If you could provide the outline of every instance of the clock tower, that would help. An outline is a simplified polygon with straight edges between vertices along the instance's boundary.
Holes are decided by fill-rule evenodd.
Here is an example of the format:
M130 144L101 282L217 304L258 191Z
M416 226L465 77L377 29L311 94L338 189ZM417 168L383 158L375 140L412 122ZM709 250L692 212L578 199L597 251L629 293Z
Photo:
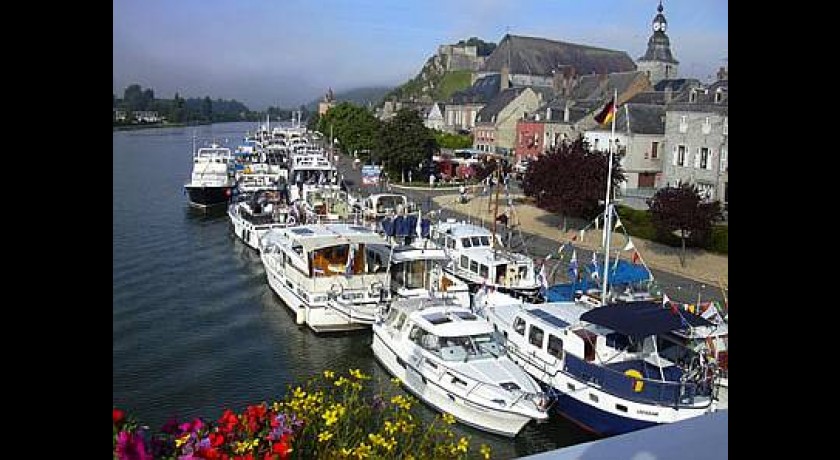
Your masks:
M667 21L663 13L663 7L660 0L657 10L658 12L652 22L652 28L653 32L649 39L646 54L637 60L637 66L638 70L646 72L651 83L654 85L661 80L677 78L677 71L679 62L673 57L670 48L670 40L666 34L667 26Z

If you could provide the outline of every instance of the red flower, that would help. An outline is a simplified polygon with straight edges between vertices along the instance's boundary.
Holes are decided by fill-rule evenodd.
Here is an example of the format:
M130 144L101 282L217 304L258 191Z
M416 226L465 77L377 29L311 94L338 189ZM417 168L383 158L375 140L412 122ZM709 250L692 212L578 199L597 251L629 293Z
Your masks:
M124 420L125 416L125 412L121 410L116 408L113 408L112 412L113 424L115 425L119 423Z
M291 440L289 434L283 434L279 442L275 443L272 447L272 454L278 455L281 460L287 459L291 450Z
M212 447L219 447L223 445L225 441L225 439L224 435L216 433L210 433L209 436L208 436Z

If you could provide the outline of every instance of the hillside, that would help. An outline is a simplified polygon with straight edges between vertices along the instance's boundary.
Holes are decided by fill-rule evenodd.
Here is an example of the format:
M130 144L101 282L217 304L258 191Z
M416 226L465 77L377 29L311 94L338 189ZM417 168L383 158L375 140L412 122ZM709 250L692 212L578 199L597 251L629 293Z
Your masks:
M356 105L365 106L369 103L373 106L380 105L384 98L385 94L394 89L389 87L365 87L339 92L333 93L337 103L344 102L350 102ZM319 98L305 105L307 109L312 112L317 112L318 108L318 104L323 98Z
M471 79L472 71L477 70L487 57L496 47L496 43L486 42L472 36L469 40L462 40L453 45L443 45L436 54L428 59L417 76L387 94L384 99L395 99L401 101L418 101L426 103L437 101L447 101L455 91L466 89L471 85ZM474 54L467 55L463 47L475 47Z

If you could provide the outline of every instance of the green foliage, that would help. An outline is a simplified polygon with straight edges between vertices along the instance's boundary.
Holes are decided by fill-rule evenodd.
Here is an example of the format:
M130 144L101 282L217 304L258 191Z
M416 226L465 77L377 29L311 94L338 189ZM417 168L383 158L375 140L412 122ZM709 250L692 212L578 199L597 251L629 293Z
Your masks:
M380 122L372 113L365 108L357 106L348 102L343 102L329 109L318 121L318 130L329 138L331 131L333 138L338 139L340 148L345 152L350 153L357 151L372 150L376 135L380 128Z
M471 147L473 143L473 139L471 135L465 135L455 134L434 130L433 132L436 140L440 148L458 149Z
M523 192L528 196L534 198L538 207L567 216L591 219L603 211L603 205L598 202L603 200L606 190L608 159L607 152L592 151L582 135L576 141L562 143L544 155L540 156L530 165L523 178ZM613 158L612 187L617 187L624 179L624 173L617 158Z
M711 251L723 254L728 254L728 225L717 225L712 227L711 238L711 242L708 248Z
M394 88L390 87L362 87L335 93L334 98L337 103L344 102L349 102L355 105L367 108L369 106L380 106L386 94ZM308 103L306 107L309 112L317 113L318 105L323 99L319 98Z
M471 72L467 70L462 70L460 71L456 71L446 72L437 84L432 92L432 99L438 101L445 101L450 100L452 94L458 91L466 89L471 86Z
M630 235L645 239L652 241L656 241L656 230L651 220L649 213L645 210L638 210L626 206L618 205L616 210L624 227Z
M419 172L423 163L429 163L434 152L438 150L438 146L434 136L430 130L424 126L423 121L417 111L409 109L401 109L396 113L395 117L382 125L373 150L375 162L383 161L385 170L393 177L400 177L404 172L413 171L413 177L420 177Z
M114 94L114 107L127 111L127 120L132 120L132 112L147 110L158 112L159 116L166 118L166 123L217 122L255 120L260 119L259 114L250 111L245 105L238 101L217 99L212 101L210 97L184 99L179 93L175 94L173 99L155 99L154 92L151 88L143 90L140 85L134 84L126 88L123 99L117 99Z

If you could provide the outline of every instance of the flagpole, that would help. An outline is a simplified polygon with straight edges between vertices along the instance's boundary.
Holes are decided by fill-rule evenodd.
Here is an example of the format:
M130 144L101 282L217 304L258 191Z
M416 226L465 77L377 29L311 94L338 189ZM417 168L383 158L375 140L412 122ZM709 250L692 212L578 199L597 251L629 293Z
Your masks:
M617 108L617 89L614 89L614 96L612 102L613 106L612 108L613 114L612 118L611 137L608 146L608 170L606 191L605 206L604 226L606 234L605 243L605 260L603 270L603 276L602 299L601 304L605 305L608 298L609 257L612 230L611 209L611 182L613 158L613 152L615 141L615 123Z

